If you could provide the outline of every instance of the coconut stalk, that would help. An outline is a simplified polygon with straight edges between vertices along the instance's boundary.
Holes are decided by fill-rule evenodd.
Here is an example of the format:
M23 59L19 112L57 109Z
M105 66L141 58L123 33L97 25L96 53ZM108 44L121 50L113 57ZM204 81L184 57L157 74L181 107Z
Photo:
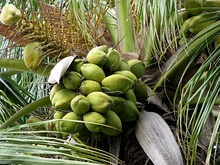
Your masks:
M118 32L118 38L119 48L122 53L123 53L130 52L128 53L135 52L139 52L138 49L134 28L132 17L132 15L130 5L130 1L124 0L117 0L115 1L116 9L117 24Z
M1 58L0 61L0 68L4 68L16 70L20 71L29 72L33 73L33 72L30 71L25 65L23 61L24 60L17 59ZM38 74L46 77L49 77L50 72L54 66L55 65L43 63L41 64L40 64L38 68L34 73Z
M3 77L9 77L13 75L22 73L22 71L16 70L6 70L8 71L0 72L0 76Z
M116 45L117 43L117 32L118 34L117 30L116 25L117 24L116 20L113 15L113 12L112 14L110 9L108 9L104 15L103 18L104 24L105 22L106 27L108 30L112 40L113 44Z

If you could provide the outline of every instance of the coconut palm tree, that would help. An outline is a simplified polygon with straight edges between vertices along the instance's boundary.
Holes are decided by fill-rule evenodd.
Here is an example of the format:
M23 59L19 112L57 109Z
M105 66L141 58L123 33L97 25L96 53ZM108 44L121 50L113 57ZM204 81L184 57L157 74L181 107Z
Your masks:
M220 7L219 2L212 0L196 1L188 0L184 1L170 0L141 0L131 1L123 0L67 1L24 1L20 0L14 1L3 0L0 5L1 9L8 3L14 4L21 12L22 18L15 24L11 25L0 24L1 43L0 74L1 118L0 159L3 164L57 164L61 163L74 164L176 164L219 164L219 156L218 133L220 124L219 109L219 61L219 42L220 28L219 15ZM82 139L72 133L64 138L52 128L52 123L60 121L52 117L55 111L49 99L49 95L52 84L48 83L48 78L52 69L63 59L70 57L84 59L91 49L100 45L105 45L118 51L125 60L137 59L142 61L145 66L145 73L139 78L147 86L148 98L137 102L136 105L139 110L139 119L135 122L123 123L123 132L115 137L109 137L105 140L90 138ZM24 64L24 46L32 42L38 42L42 45L43 59L34 71ZM27 122L31 116L36 118L35 122ZM65 70L69 66L64 66L58 69Z

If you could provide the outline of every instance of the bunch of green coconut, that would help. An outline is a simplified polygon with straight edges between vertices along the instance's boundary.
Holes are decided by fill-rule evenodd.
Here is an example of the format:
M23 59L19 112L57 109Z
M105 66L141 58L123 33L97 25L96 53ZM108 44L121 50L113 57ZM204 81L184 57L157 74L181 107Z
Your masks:
M202 30L206 28L217 21L218 21L218 17L215 16L213 11L215 10L219 10L220 6L220 1L218 0L186 0L184 4L185 10L186 11L183 11L181 15L182 15L183 23L180 29L181 33L185 35L184 36L179 42L180 46L181 46L185 43L185 36L187 38L191 38L189 37L198 33ZM215 39L214 44L215 49L220 43L220 36L219 36ZM208 12L208 11L212 11L213 12Z
M112 136L116 136L121 133L123 124L134 122L139 118L139 111L135 103L145 101L148 97L146 85L140 79L143 75L145 71L145 64L139 60L132 60L126 61L117 50L109 48L106 45L96 47L89 51L85 59L75 59L71 64L61 79L60 83L54 84L50 92L50 98L52 106L55 108L54 119L61 119L60 121L54 123L54 129L63 135L72 134L79 135L79 137L103 135Z

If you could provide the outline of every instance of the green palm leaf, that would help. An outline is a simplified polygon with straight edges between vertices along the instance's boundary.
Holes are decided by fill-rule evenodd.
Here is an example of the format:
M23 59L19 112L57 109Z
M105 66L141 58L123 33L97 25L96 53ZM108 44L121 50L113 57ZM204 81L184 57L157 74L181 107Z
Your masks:
M218 155L219 144L218 140L219 116L214 123L211 123L213 106L219 106L219 47L214 50L212 43L220 33L218 21L196 35L192 34L188 36L182 33L181 25L185 19L184 13L189 12L183 8L185 1L169 0L145 0L127 1L123 0L107 1L103 0L89 1L68 0L62 1L35 1L29 0L28 2L3 0L0 5L1 9L7 2L15 3L23 12L24 20L11 27L0 26L0 34L6 37L1 37L1 51L0 68L6 68L10 70L2 69L0 75L0 101L1 136L0 141L1 145L0 158L4 164L59 164L63 163L72 164L102 164L119 161L116 157L103 150L84 145L80 142L73 142L58 138L51 131L28 131L27 127L38 126L50 121L53 112L53 107L49 108L45 107L41 108L36 104L48 97L50 85L46 82L52 68L59 60L67 56L76 55L80 57L85 57L89 50L95 46L104 45L117 49L125 59L139 59L144 61L146 65L146 73L141 79L145 81L149 88L153 88L149 99L140 105L148 111L153 111L161 115L172 129L187 164L196 164L201 159L204 164L213 163ZM37 41L41 43L44 50L44 61L35 72L31 72L24 64L22 58L23 46L28 42ZM201 10L208 14L214 15L211 19L219 20L219 7L202 7L191 9L191 11ZM124 149L110 147L121 147L122 142L119 136L116 141L112 140L108 148L120 158ZM208 56L190 77L188 74L198 57L205 51ZM46 121L23 125L29 115L40 116ZM138 123L146 123L145 118L140 118ZM131 154L134 147L127 147ZM16 124L17 127L2 129ZM201 157L200 149L204 153L205 157ZM206 146L202 144L204 135ZM184 44L180 47L182 40ZM212 127L207 130L207 126Z
M104 164L113 160L118 160L114 156L104 151L80 143L76 141L72 138L65 140L52 137L47 137L38 135L33 137L37 133L41 133L41 131L16 131L19 127L14 127L7 130L2 130L0 133L1 138L0 143L1 143L0 160L5 164L15 164L19 163L24 164L57 164L65 163L70 164ZM24 128L31 125L24 125L23 128Z
M191 157L195 158L197 153L197 148L199 145L200 140L200 136L202 136L202 130L205 129L205 123L209 120L209 116L212 114L213 106L215 105L219 106L219 102L215 102L219 97L220 92L219 87L220 87L219 78L219 55L220 51L219 47L213 51L204 63L197 72L188 82L184 87L182 91L181 98L178 109L179 109L179 117L178 119L179 131L182 130L182 126L183 122L186 129L184 139L181 138L182 134L180 132L179 137L182 142L186 142L188 148L186 149L187 153L187 157ZM214 154L214 145L216 145L213 140L217 138L216 131L209 127L210 131L205 130L213 135L206 135L209 140L207 141L212 141L212 143L208 143L208 148L207 152L210 154L206 158L206 162L210 162L211 153ZM206 77L202 80L201 77L203 72L207 72ZM219 122L216 122L212 127L216 128L219 127ZM196 160L191 159L191 162L196 162ZM194 105L192 110L192 104L196 104ZM193 114L189 117L189 114ZM212 67L209 69L210 65ZM190 139L187 138L190 136ZM214 66L213 64L214 61Z

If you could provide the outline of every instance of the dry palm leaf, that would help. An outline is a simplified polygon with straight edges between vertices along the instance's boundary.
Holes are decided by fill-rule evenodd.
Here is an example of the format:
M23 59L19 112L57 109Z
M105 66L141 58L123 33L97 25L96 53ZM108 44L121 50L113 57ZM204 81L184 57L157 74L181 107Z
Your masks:
M21 38L24 36L17 34L14 33L15 29L14 31L14 26L10 26L4 25L0 22L0 35L1 35L10 40L17 43L19 45L23 45L27 42L26 41L22 41Z
M178 145L174 137L174 136L166 122L165 122L161 116L153 112L149 112L142 110L140 113L140 117L138 121L137 120L136 131L135 129L136 136L141 146L145 152L151 160L155 165L183 165L183 161L179 146Z

